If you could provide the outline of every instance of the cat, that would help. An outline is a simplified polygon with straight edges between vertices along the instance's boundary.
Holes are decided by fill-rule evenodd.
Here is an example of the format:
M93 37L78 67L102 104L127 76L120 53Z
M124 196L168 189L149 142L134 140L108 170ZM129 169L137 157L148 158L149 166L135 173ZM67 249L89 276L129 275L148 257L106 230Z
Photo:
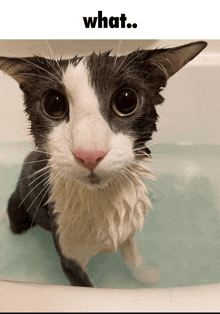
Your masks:
M9 199L7 211L11 230L14 234L20 234L37 225L51 232L53 237L55 247L59 255L62 268L71 285L93 287L87 271L86 266L91 257L98 252L105 253L113 252L119 248L130 270L139 281L147 283L157 283L160 277L159 270L146 265L138 250L135 233L142 228L147 211L151 206L146 187L142 181L142 177L146 177L150 180L154 180L154 175L147 165L152 161L151 153L145 143L152 139L153 132L157 131L156 124L158 117L156 106L165 101L160 93L166 85L169 78L200 53L208 45L204 40L176 47L149 50L139 49L122 56L111 55L111 51L83 56L75 56L70 59L49 59L37 56L22 58L0 57L0 69L17 81L24 95L25 111L30 122L30 129L36 148L26 157L16 189Z

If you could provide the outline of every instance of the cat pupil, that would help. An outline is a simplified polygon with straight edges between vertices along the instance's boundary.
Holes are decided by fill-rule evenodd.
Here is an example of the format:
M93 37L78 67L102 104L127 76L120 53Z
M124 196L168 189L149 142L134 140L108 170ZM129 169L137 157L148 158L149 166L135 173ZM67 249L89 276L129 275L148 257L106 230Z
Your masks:
M118 91L115 95L113 101L113 108L116 113L121 116L131 115L133 112L137 110L140 104L139 98L137 94L133 89L127 88L128 89L123 89Z

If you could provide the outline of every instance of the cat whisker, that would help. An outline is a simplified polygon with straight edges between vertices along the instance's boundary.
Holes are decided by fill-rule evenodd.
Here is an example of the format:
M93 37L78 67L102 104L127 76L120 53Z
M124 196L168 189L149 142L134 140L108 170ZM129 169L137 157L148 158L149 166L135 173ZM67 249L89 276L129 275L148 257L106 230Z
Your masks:
M146 50L143 50L143 51L137 54L132 58L131 59L126 65L125 67L126 67L132 62L136 59L140 57L142 54L146 53ZM139 50L138 48L137 53ZM124 61L126 59L125 57ZM127 56L129 56L128 54Z
M46 80L52 82L50 83L54 83L54 79L52 79L46 76L34 73L30 73L26 72L28 73L22 72L22 75L34 76L37 77L42 78ZM31 84L28 86L38 86L39 83L35 83L37 84Z
M157 142L155 143L148 144L146 145L147 144L144 145L133 149L133 151L135 151L148 148L154 145L157 145L159 143Z
M146 177L144 178L146 179L158 189L168 198L169 197L160 187L150 180L148 179L150 178Z
M166 157L170 155L160 154L153 153L149 154L148 154L145 152L142 153L138 153L140 154L136 153L135 156L135 157L138 156L145 156L151 158L154 156L159 156Z
M150 169L149 166L149 161L143 161L142 160L143 164L138 161L134 160L129 162L131 163L130 164L136 168L132 169L134 172L138 170L141 177L148 177L148 179L155 180L156 180L154 173L158 171L157 170L151 167Z
M140 166L143 162L143 164L148 166L149 164L149 163L153 162L152 158L151 157L147 155L141 154L140 156L144 157L140 160L140 158L138 159L133 159L129 162L132 163L134 163ZM139 154L135 155L135 158L137 155Z
M61 67L56 58L54 53L51 48L47 40L45 40L48 47L51 53L59 68L62 74L62 70Z
M150 155L155 156L163 156L161 157L166 156L170 156L166 154L161 154L153 153Z
M154 167L151 167L151 169L153 172L154 173L161 174L163 172L159 170Z
M37 149L33 149L33 146L32 148L30 147L31 148L20 146L19 147L18 145L19 149L24 149L25 150L37 152L47 154L49 154L45 151ZM13 143L12 142L11 146L14 147Z
M48 177L43 179L36 185L30 190L32 191L28 191L30 192L24 197L22 201L19 205L19 207L20 207L28 196L41 184L43 183L41 182L43 182L49 178L49 175Z
M32 176L38 172L40 172L44 170L44 168L38 170L32 174L25 177L23 177L20 179L18 180L20 181L27 178L31 178L31 176ZM2 167L4 168L0 168L0 171L2 171L6 169L9 169L13 166L15 165L9 165L7 166ZM21 164L15 164L17 166Z
M51 60L47 58L46 60L50 67L54 69L54 70L58 75L59 77L61 75L62 71L62 70L57 60L58 59L53 59ZM60 74L58 70L53 63L54 60L58 66L59 70L60 68L61 73Z
M147 160L146 162L147 164L147 169L148 167L149 171L155 173L160 174L163 172L159 170L154 167L153 168L151 164L149 169L148 166L149 168L149 164ZM141 164L137 161L133 161L130 163L137 164L137 166L138 166Z
M32 163L43 161L49 160L52 157L59 157L59 155L55 153L49 153L43 150L36 149L30 148L19 146L19 149L23 149L31 152L35 152L42 153L48 156L48 159L43 159L38 161L28 162L23 163L21 164ZM13 144L12 145L13 147Z
M118 57L121 44L121 40L120 39L118 49L116 55L115 56L114 65L115 67Z
M140 183L137 177L136 178L136 173L135 172L131 172L130 169L129 170L126 166L124 169L126 173L130 180L134 182L135 184L139 184Z
M23 177L20 179L18 180L20 181L25 179L29 179L33 176L49 168L50 168L52 167L48 165L44 167L38 170L37 170L31 174L30 174L27 176Z
M50 185L49 187L44 194L40 202L39 203L39 204L36 210L32 220L31 227L32 228L35 218L40 207L41 203L46 195L49 191L50 189Z
M158 142L154 143L152 143L146 146L147 148L158 144Z
M36 200L39 195L43 192L43 189L44 191L47 186L48 188L42 198L35 212L32 222L31 226L33 225L34 221L35 218L38 211L40 207L41 203L45 196L47 194L51 187L51 183L55 180L58 175L58 174L52 177L50 176L47 178L49 179L48 182L44 183L43 186L45 186L38 195L35 199L34 201ZM31 203L30 208L32 205ZM47 202L44 204L45 205ZM46 187L45 185L46 183ZM33 201L32 203L34 203Z
M34 203L38 197L45 189L49 184L50 186L50 183L48 179L50 178L50 174L48 177L41 181L43 181L47 179L48 181L45 187L42 189L41 190L32 202L29 206L27 210L27 213L31 207Z
M147 158L151 158L151 155L144 152L140 153L135 153L135 157L144 156L149 157Z
M47 174L52 170L50 169L46 171L35 179L30 183L27 185L30 186L31 185L41 177Z
M28 211L37 199L40 194L48 187L48 188L44 194L36 210L32 220L31 227L32 227L37 213L44 198L46 194L47 194L51 187L51 184L50 184L57 176L57 175L55 176L51 179L50 177L50 181L49 179L46 185L40 192L31 204L27 210Z
M135 152L134 154L134 157L140 157L138 156L146 157L150 159L152 159L151 154L149 154L143 151L139 152Z
M157 169L154 166L153 168L151 164L149 170L149 171L158 174L156 175L160 175L164 173L162 171ZM156 180L155 176L154 178L151 177L150 179L149 176L144 175L143 178L147 178L149 180L154 180L152 181ZM164 177L163 179L166 183L166 185L172 188L172 186ZM137 166L140 166L140 163L137 161L135 160L130 162L133 164L137 164ZM148 168L149 164L148 161L146 160L147 166ZM164 191L160 190L166 195L167 197L167 195ZM159 190L159 187L158 188Z
M128 69L128 71L125 71L129 74L138 73L144 73L146 76L146 71L142 71L137 69L136 71L136 69L131 71L131 70ZM132 67L131 66L131 68L132 68Z
M124 57L121 63L117 69L116 74L120 72L119 71L122 67L125 61L127 60L128 56L128 55Z
M141 150L142 149L146 149L148 147L144 145L145 146L141 146L137 148L133 149L133 151Z
M126 180L130 180L134 182L136 184L138 183L138 179L135 176L135 169L137 168L140 172L140 176L141 176L147 180L159 190L167 197L169 197L158 185L153 182L155 179L154 175L153 175L152 170L153 170L153 172L160 172L155 169L144 169L146 168L144 167L143 169L139 162L135 161L131 161L130 163L136 166L134 167L136 168L132 169L132 173L129 169L125 168L126 176L123 172L124 177L125 175ZM148 174L146 172L147 170ZM143 174L142 172L143 170ZM139 183L140 185L140 182Z
M49 159L50 158L46 159L38 160L35 161L25 162L22 164L31 164L40 162L44 161L48 161Z
M56 80L59 84L60 82L60 80L53 74L44 68L33 62L24 58L19 58L19 59L28 63L34 66L35 67L40 69L44 71L49 74L49 77L51 77L55 79L55 82Z

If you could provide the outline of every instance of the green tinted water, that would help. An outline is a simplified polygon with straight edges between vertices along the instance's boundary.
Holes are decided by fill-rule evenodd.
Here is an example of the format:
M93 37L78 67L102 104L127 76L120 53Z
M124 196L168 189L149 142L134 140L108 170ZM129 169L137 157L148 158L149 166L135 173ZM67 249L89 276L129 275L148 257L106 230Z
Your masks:
M149 192L153 207L149 212L142 231L138 233L138 241L141 253L150 265L159 267L161 274L161 280L155 287L167 287L206 284L220 282L220 181L219 177L220 171L220 147L204 145L200 146L185 146L162 144L151 147L155 163L150 166L155 169L157 176L157 181L150 183L146 178L144 182L151 188ZM0 279L4 279L49 284L69 284L61 269L58 256L53 245L52 237L49 233L38 227L34 228L21 236L12 235L8 227L8 219L0 221ZM124 261L119 252L111 254L98 254L91 259L88 265L88 271L93 282L97 287L118 288L139 288L150 287L136 281L126 267ZM4 211L7 205L7 201L16 184L20 172L22 160L27 153L26 149L20 149L17 143L12 146L3 142L0 149L0 216Z

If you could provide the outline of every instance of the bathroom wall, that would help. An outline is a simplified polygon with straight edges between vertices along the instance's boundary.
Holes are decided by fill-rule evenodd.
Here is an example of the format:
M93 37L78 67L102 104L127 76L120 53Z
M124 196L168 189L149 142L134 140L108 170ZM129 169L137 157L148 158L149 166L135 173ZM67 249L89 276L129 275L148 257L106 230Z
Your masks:
M154 142L189 144L205 144L220 145L220 125L219 121L220 113L220 90L219 86L220 82L220 40L208 40L208 45L204 51L172 77L170 79L163 93L165 100L162 106L158 106L158 112L160 116L160 120L158 124L158 132L154 137ZM160 46L174 46L179 44L183 44L187 41L164 40L160 42Z

